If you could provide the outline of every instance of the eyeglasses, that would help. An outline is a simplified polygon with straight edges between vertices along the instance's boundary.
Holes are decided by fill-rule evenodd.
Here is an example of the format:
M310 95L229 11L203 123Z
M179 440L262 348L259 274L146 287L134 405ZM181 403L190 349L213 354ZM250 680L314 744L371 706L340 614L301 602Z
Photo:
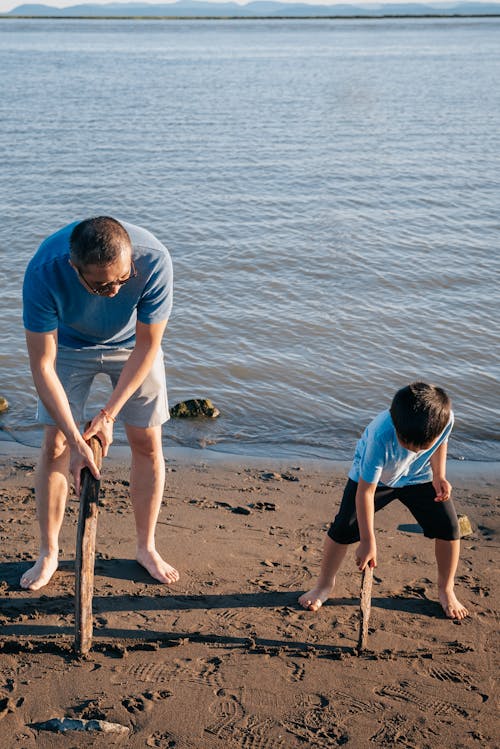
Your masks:
M97 295L104 295L110 291L116 286L121 287L137 276L137 271L132 259L131 261L131 268L128 277L122 280L117 280L100 284L93 286L89 283L79 268L75 264L74 267L79 277L91 292Z

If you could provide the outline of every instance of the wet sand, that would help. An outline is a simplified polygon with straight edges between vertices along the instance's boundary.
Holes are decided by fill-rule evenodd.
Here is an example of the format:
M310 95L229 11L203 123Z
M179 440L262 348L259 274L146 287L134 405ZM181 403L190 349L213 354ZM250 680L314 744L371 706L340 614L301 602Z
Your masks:
M493 591L498 564L498 471L449 467L458 512L468 515L474 532L463 539L456 594L470 608L471 616L460 623L446 620L437 601L433 548L404 507L396 503L377 515L379 565L375 572L367 651L358 654L360 576L351 551L339 576L336 596L315 615L298 608L297 596L311 585L318 571L324 532L340 499L347 470L340 465L285 464L281 461L223 460L167 460L167 484L157 535L159 551L182 573L180 582L169 588L155 583L133 560L135 535L128 493L128 466L123 454L105 461L98 526L94 598L94 640L90 656L79 660L72 652L74 629L74 559L78 501L70 498L61 537L60 567L50 584L39 592L22 591L18 580L33 558L37 543L33 485L34 452L0 454L0 500L0 746L45 749L116 746L205 749L223 747L250 749L293 749L300 747L402 747L410 749L498 746L495 701L498 600ZM55 733L40 725L54 718L77 718L80 728L116 724L121 732L71 731Z

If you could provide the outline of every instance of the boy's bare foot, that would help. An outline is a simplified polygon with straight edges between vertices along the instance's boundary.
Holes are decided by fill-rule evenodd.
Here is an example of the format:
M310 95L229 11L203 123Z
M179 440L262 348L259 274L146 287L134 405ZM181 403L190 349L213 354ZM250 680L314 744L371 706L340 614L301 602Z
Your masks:
M323 587L317 586L300 596L298 600L299 603L304 609L316 612L331 595L333 589L333 585L328 587Z
M162 558L156 550L151 551L147 550L138 550L136 557L137 562L146 569L149 574L155 579L162 583L169 584L176 583L179 579L179 575L178 571L162 559Z
M439 599L445 614L448 618L460 620L466 618L469 614L468 609L458 601L453 591L450 594L445 591L439 591Z
M44 586L50 581L58 566L58 552L53 553L41 553L35 565L26 571L21 578L20 582L21 588L32 590L37 590Z

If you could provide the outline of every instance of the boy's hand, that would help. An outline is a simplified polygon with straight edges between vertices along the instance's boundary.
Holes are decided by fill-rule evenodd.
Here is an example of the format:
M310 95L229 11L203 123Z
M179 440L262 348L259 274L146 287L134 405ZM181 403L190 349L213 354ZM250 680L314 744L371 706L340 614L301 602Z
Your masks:
M355 560L359 570L362 571L367 565L372 568L377 567L377 551L375 539L372 538L367 540L361 540L355 554Z
M439 502L445 501L449 499L451 495L452 487L450 483L444 478L434 479L433 482L433 486L436 492L436 496L434 501Z

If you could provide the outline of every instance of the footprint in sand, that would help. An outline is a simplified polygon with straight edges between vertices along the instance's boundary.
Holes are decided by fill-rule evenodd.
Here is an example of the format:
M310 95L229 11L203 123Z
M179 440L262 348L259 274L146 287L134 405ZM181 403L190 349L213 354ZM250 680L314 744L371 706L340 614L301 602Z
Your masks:
M286 749L289 745L281 735L283 732L283 725L269 719L263 721L258 719L254 716L250 716L245 722L244 726L236 726L233 730L231 737L231 745L243 749Z
M0 720L4 718L8 713L12 713L25 702L23 697L16 700L7 697L0 699Z
M175 668L174 677L188 682L200 684L205 684L213 688L221 689L222 685L219 673L219 669L222 663L222 659L216 656L207 660L200 658L192 659L188 658L184 659L175 659L174 664Z
M407 720L402 716L398 714L385 720L383 726L377 733L370 737L370 742L384 746L397 746L403 749L418 749L418 745L408 738L414 728L409 726Z
M293 661L289 661L286 663L287 671L287 677L289 681L294 682L299 682L303 680L305 675L305 670L303 666Z
M379 696L387 697L393 700L414 705L423 712L430 712L436 716L451 716L465 718L469 717L468 711L460 705L441 700L435 700L432 696L427 700L421 689L415 693L407 689L403 686L395 685L387 685L376 691Z
M330 704L330 700L325 695L318 693L303 693L299 694L294 706L294 712L301 712L312 709L321 708L321 709L325 708Z
M124 706L127 711L133 714L150 710L152 706L152 702L166 699L172 695L172 692L165 690L158 690L154 691L147 691L138 696L133 696L123 699L121 704Z
M440 681L466 684L471 684L472 680L468 673L455 670L451 668L445 668L436 667L430 669L429 674L434 678Z
M177 747L177 743L173 737L169 733L156 732L149 736L146 741L146 746L155 749L174 749Z
M211 713L215 716L215 720L212 724L205 728L206 731L218 737L223 737L224 734L231 733L235 725L245 717L246 712L237 696L229 692L225 689L220 689L217 695L218 699L209 707Z
M133 714L146 711L147 707L145 701L140 697L129 697L124 699L123 699L121 703L129 713Z
M284 722L284 726L288 732L294 735L311 747L326 748L345 745L349 740L349 736L346 728L342 723L341 716L336 713L329 707L326 708L322 707L309 710L302 714L298 712L291 716Z
M379 702L370 701L358 699L351 694L340 690L337 690L330 694L330 700L340 714L344 715L346 714L355 715L360 713L367 714L378 714L383 708L383 704Z
M157 684L167 682L172 677L171 669L167 668L164 664L160 664L153 662L147 662L125 667L115 667L115 674L125 674L140 682ZM121 681L113 677L112 683L121 683Z

